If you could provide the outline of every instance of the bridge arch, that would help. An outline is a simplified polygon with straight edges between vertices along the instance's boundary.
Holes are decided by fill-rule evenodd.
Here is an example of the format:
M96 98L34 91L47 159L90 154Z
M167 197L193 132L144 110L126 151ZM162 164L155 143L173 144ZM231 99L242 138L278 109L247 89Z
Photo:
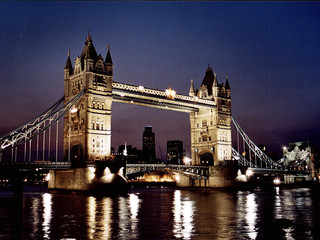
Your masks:
M84 149L81 143L82 142L77 141L77 142L72 143L70 149L70 158L71 166L74 167L80 167L85 165L85 162Z
M202 152L204 153L200 154L200 164L203 165L213 166L214 164L214 157L212 153L210 152Z

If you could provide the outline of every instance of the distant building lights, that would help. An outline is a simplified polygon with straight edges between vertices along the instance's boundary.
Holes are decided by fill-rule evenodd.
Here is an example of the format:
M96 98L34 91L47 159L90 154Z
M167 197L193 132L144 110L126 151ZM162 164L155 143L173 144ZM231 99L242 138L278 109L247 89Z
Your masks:
M199 98L198 97L194 97L194 101L197 102L198 102Z

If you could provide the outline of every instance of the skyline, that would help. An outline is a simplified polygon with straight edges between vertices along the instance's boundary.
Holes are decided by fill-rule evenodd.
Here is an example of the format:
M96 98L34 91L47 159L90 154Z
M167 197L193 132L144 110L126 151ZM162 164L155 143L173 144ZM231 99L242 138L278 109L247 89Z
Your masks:
M161 90L171 87L180 94L188 95L191 77L198 90L203 79L208 63L217 73L219 83L224 82L227 74L231 88L232 110L233 115L250 138L257 144L264 144L272 151L280 152L282 147L290 142L309 140L311 145L319 149L320 109L318 97L320 92L320 64L319 47L320 4L316 2L200 2L12 2L2 2L0 6L2 57L0 61L1 94L0 101L1 107L0 132L1 136L35 117L63 95L63 69L70 49L72 62L81 53L88 30L92 36L93 43L98 53L105 57L109 43L114 66L114 81L138 85ZM151 124L156 135L156 151L159 158L158 145L166 153L166 141L171 140L182 140L187 153L190 153L190 131L188 114L117 103L112 104L112 145L115 149L126 141L130 145L141 148L143 127Z

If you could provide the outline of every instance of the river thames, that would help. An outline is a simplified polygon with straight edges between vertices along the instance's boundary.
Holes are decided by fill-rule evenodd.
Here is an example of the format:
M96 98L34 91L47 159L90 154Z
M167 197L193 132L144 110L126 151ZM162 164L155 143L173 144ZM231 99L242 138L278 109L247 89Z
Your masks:
M109 197L97 197L80 194L48 193L44 187L26 190L19 204L13 200L11 192L1 190L0 195L0 239L274 239L319 239L320 233L320 198L319 189L300 188L284 189L277 187L265 190L258 189L247 191L203 190L180 189L165 187L131 188L127 196Z

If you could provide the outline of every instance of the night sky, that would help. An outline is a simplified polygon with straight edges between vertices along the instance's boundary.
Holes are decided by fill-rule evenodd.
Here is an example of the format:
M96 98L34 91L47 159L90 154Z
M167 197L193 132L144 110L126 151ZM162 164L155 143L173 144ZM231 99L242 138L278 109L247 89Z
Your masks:
M232 114L253 141L257 144L261 143L266 145L268 150L280 152L283 146L291 142L309 140L312 146L320 149L320 99L320 3L316 2L98 2L0 2L0 9L0 77L1 81L0 108L0 136L32 119L56 102L63 94L63 73L69 48L72 61L81 53L89 30L92 37L93 43L98 53L105 57L107 52L107 45L111 44L111 54L114 65L114 81L164 90L170 86L178 93L188 95L190 84L190 78L194 79L195 87L199 88L209 63L217 73L218 83L224 82L227 74L232 92ZM157 154L160 158L159 145L164 156L166 149L166 141L175 139L182 140L188 154L190 151L190 131L189 114L115 103L112 106L112 145L117 149L119 144L128 143L141 149L142 143L142 134L145 125L151 125L156 135Z

